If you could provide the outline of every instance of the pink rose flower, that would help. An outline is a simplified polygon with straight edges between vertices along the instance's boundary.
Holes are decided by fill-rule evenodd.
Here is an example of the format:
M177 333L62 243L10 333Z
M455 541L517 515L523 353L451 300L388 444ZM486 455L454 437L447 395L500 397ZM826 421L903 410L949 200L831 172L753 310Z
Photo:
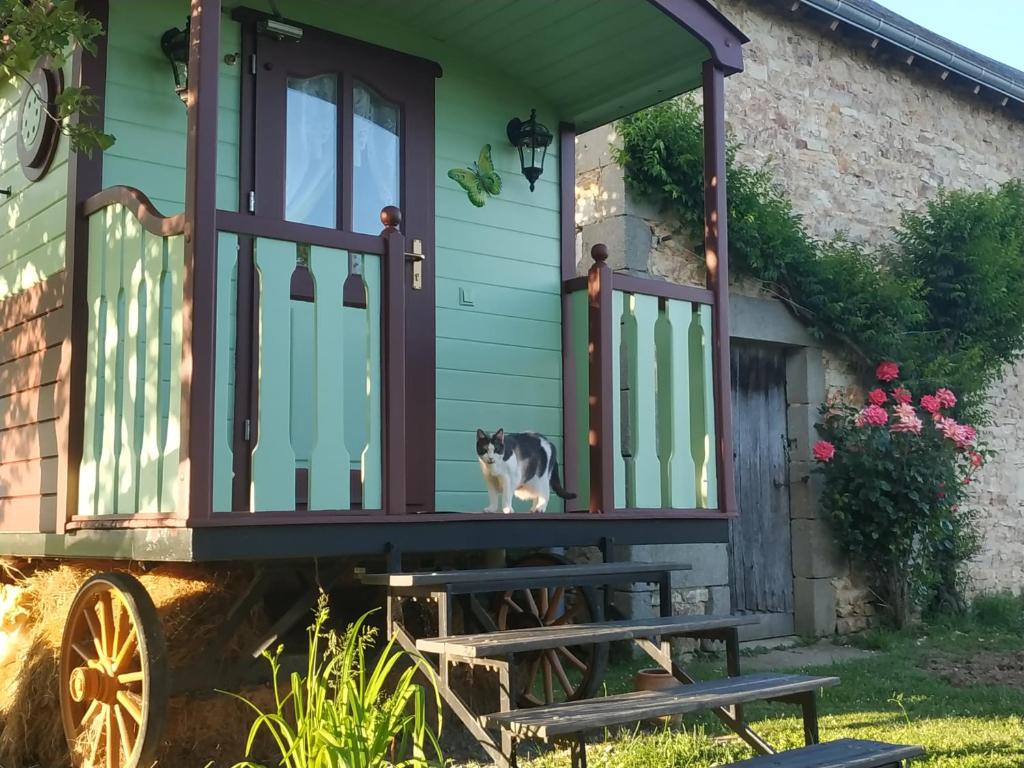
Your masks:
M818 462L825 463L831 461L835 454L835 447L831 442L822 440L817 442L813 448L813 453L814 457Z
M912 395L910 391L903 387L896 387L892 393L893 399L898 403L908 403L912 402Z
M908 432L919 435L924 425L911 404L905 403L901 403L894 407L894 413L897 419L890 427L890 432Z
M951 408L955 406L957 402L957 398L953 392L947 388L939 388L935 393L935 397L943 408Z
M887 361L879 364L876 369L876 377L879 381L886 382L893 381L899 377L899 366L895 362Z
M921 399L920 404L923 409L934 415L938 413L942 406L941 403L937 397L933 395L924 395Z
M983 456L975 451L970 454L970 462L973 467L977 468L982 466L984 462Z
M970 448L977 436L976 430L972 427L968 425L961 425L951 418L939 415L935 415L935 419L936 427L942 432L943 436L956 444L958 448L965 450Z
M885 392L880 388L872 389L868 394L868 399L870 403L880 406L886 402L888 398Z
M866 425L873 426L884 426L888 421L889 416L885 409L877 405L872 404L867 406L858 413L855 419L856 426L861 427Z

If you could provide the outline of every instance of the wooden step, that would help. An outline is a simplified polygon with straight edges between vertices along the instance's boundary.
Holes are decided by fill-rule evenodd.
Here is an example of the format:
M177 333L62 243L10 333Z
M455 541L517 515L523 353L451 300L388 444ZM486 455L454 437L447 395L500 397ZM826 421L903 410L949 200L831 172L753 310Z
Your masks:
M763 673L684 685L661 691L645 691L492 714L485 717L488 724L504 727L518 737L548 740L606 727L631 724L639 721L679 714L683 714L763 700L787 697L837 685L838 677L817 677L789 674Z
M873 741L852 739L842 739L766 756L762 756L726 765L720 768L880 768L899 765L904 761L924 755L924 750L916 746L896 745Z
M423 638L416 641L417 648L422 652L439 654L459 658L494 658L511 654L598 642L609 642L642 638L682 636L751 624L757 621L756 616L707 616L701 615L605 622L601 623L552 626L487 633L436 638Z
M430 572L363 574L360 578L365 585L385 586L395 590L434 590L445 587L452 594L520 589L531 587L585 586L602 586L618 583L634 583L646 581L658 581L667 573L692 569L690 564L673 562L651 563L626 562L594 563L596 564L442 571Z

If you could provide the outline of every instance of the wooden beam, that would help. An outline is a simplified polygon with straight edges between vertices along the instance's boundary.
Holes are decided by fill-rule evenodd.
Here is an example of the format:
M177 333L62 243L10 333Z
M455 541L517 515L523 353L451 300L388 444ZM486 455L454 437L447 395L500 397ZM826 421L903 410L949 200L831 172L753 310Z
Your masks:
M587 328L574 328L572 324L572 295L563 289L561 297L563 442L561 471L564 487L574 493L578 493L577 458L584 447L580 443L575 399L579 396L576 387L577 366L584 362L577 359L577 335L587 333ZM562 122L559 127L560 238L561 262L561 274L563 284L576 276L575 168L576 130L574 125Z
M85 199L99 192L102 186L103 153L95 148L91 155L75 152L69 154L68 167L65 236L66 249L64 311L70 314L69 330L62 344L61 363L56 402L61 405L58 416L58 465L57 518L50 526L43 524L40 529L63 533L68 520L78 512L78 478L83 448L88 315L87 295L88 253L88 223L79 206ZM83 87L96 100L97 110L89 116L74 115L72 121L88 122L103 131L107 56L107 38L105 34L97 38L95 55L78 48L73 54L71 85ZM109 0L84 0L78 3L79 10L100 23L105 33L108 28Z
M715 395L715 443L718 489L718 504L720 511L730 515L737 511L732 448L729 313L729 290L725 107L724 86L725 72L708 59L703 66L704 165L705 195L705 256L707 271L707 286L714 296L712 311L713 338L712 345L713 388Z
M383 506L387 514L405 514L407 506L406 446L407 434L406 362L407 358L406 329L406 240L400 229L402 218L400 208L388 206L381 211L381 219L384 229L381 234L385 244L385 255L383 259L382 336L384 348L382 352L383 409L382 428Z
M611 368L619 363L612 347L613 329L613 301L612 270L607 266L608 251L605 245L597 244L590 250L594 262L588 273L589 379L589 415L590 479L589 511L607 513L615 511L614 466L615 435L612 398L620 396L612 387L613 376Z
M208 518L212 511L213 422L216 271L216 190L219 40L222 8L221 0L191 0L190 45L186 98L187 114L185 221L185 269L183 297L182 394L181 424L182 456L178 507L187 517L199 519Z

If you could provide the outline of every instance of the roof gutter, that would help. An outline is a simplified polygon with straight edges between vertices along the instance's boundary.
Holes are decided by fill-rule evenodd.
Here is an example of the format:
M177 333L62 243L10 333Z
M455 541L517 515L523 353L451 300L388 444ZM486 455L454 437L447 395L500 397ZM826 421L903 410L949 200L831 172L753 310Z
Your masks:
M927 40L903 27L881 18L844 0L800 0L801 4L842 22L851 25L961 76L1024 104L1024 85L976 63L956 52Z

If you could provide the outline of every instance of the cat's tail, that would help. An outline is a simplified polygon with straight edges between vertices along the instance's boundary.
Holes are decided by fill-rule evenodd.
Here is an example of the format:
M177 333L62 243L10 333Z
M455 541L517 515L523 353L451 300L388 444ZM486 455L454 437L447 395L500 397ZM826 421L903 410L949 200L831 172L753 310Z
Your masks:
M552 444L552 455L551 460L552 464L551 487L558 496L564 500L571 500L577 498L577 494L567 492L563 486L560 477L559 468L556 451Z

